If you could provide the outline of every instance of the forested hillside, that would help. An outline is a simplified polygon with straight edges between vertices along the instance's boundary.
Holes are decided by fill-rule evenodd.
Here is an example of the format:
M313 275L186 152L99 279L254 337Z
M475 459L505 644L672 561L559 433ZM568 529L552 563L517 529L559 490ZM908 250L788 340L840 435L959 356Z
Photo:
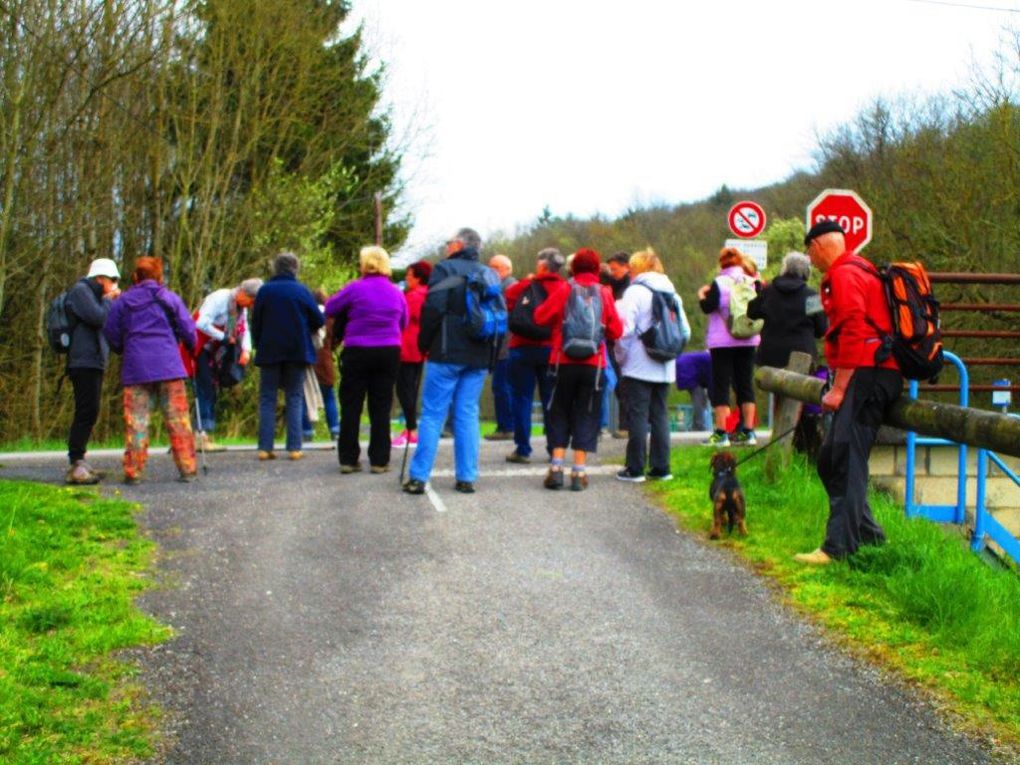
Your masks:
M125 4L98 0L7 0L0 9L0 317L0 441L28 433L37 437L61 433L70 414L69 396L52 397L63 362L43 347L43 315L48 301L83 274L93 257L114 257L126 276L138 255L155 254L167 261L167 283L193 307L209 289L230 285L249 275L266 276L268 257L283 248L295 249L305 261L307 279L339 287L359 246L374 236L373 193L382 192L385 210L392 210L400 193L400 152L391 145L389 119L377 110L382 84L378 73L367 71L359 33L343 38L338 30L350 7L343 0L137 0ZM114 368L98 433L103 438L118 419ZM389 220L384 239L393 246L404 240L409 220Z

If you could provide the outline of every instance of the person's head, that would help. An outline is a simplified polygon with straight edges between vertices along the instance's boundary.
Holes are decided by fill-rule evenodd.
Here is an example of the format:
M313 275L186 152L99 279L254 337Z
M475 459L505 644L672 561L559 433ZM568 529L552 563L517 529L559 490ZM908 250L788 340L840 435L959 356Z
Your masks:
M409 287L413 288L423 284L427 284L431 275L432 269L432 264L424 260L419 260L408 266L405 277Z
M312 291L313 296L317 304L321 306L327 302L329 296L327 292L321 286Z
M631 255L629 261L629 266L631 274L635 276L648 272L665 273L664 268L659 258L652 248L648 247Z
M821 272L826 272L834 261L846 251L845 234L841 226L833 220L822 220L811 227L805 236L804 242L807 254L812 264Z
M163 263L161 258L146 256L137 258L132 275L132 283L137 284L146 280L153 280L159 284L163 284Z
M111 292L116 286L119 281L120 277L119 271L114 261L107 258L99 258L93 260L90 265L86 278L95 280L102 287L104 294Z
M490 259L488 264L497 274L501 280L505 279L511 275L513 268L512 261L505 254L496 254Z
M458 230L456 234L447 241L446 246L447 257L452 256L464 250L471 250L478 252L481 250L482 242L480 235L472 228L465 227Z
M593 249L583 248L575 252L571 264L571 273L576 276L583 273L587 273L598 276L601 265L601 259L599 253Z
M809 258L803 253L792 251L785 256L781 264L780 271L780 276L789 276L801 279L805 281L809 278L811 263Z
M548 247L538 251L536 259L536 270L537 274L548 273L560 274L567 260L557 248L552 247Z
M725 247L720 252L718 260L720 269L724 269L735 266L743 268L744 256L738 249L731 247Z
M756 278L758 277L758 270L757 265L753 259L745 255L742 258L741 266L746 275Z
M276 255L273 262L273 272L275 276L285 275L296 276L299 269L299 260L296 255L291 252L284 251Z
M359 262L360 272L362 276L371 275L377 275L390 276L391 272L390 260L388 252L382 247L374 245L369 245L361 248L359 255Z
M628 253L621 251L615 253L607 260L608 268L611 278L616 281L621 280L630 273L630 257Z
M235 297L235 301L238 307L243 309L253 307L257 292L263 284L263 280L259 278L250 278L241 282L236 291Z

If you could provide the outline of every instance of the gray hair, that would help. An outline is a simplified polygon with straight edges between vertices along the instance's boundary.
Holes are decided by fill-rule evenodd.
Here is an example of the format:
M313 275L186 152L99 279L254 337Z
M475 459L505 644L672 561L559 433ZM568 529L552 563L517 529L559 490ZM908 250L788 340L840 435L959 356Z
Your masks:
M481 237L477 231L469 227L465 227L458 230L454 238L462 243L465 248L473 249L477 251L481 251L482 241Z
M545 263L549 272L554 273L559 273L562 269L566 262L566 259L558 249L554 247L547 247L539 251L537 255L537 261Z
M806 281L810 275L811 262L808 256L799 252L794 251L788 253L783 259L780 270L780 275L788 275L800 278Z
M296 276L299 268L299 261L296 255L290 252L284 251L276 255L273 262L273 271L274 275L279 275L288 274Z
M239 286L238 291L243 293L252 298L254 298L263 284L263 280L259 278L250 278L242 281Z

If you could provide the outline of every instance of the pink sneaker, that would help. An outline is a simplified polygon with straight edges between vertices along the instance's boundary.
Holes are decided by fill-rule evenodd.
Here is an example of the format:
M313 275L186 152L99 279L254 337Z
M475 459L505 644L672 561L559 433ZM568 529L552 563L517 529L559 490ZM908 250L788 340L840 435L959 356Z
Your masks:
M409 435L407 430L403 431L396 437L391 440L391 447L402 447L406 445L410 442Z

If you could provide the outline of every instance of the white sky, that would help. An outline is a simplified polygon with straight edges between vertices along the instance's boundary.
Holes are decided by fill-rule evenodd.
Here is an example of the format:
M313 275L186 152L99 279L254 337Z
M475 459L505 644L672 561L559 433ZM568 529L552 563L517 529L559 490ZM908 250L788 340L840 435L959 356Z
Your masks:
M818 135L852 118L875 98L946 92L969 81L975 62L983 63L1003 47L1007 29L1020 27L1020 0L974 0L970 3L1002 11L911 0L738 0L687 2L676 0L525 0L490 2L483 0L356 0L346 30L363 20L368 51L388 65L384 101L391 105L398 139L409 140L405 163L408 205L417 223L403 254L407 258L466 224L486 235L533 222L547 204L555 215L617 215L630 206L661 202L672 204L705 198L722 184L746 189L781 180L797 169L811 168Z

